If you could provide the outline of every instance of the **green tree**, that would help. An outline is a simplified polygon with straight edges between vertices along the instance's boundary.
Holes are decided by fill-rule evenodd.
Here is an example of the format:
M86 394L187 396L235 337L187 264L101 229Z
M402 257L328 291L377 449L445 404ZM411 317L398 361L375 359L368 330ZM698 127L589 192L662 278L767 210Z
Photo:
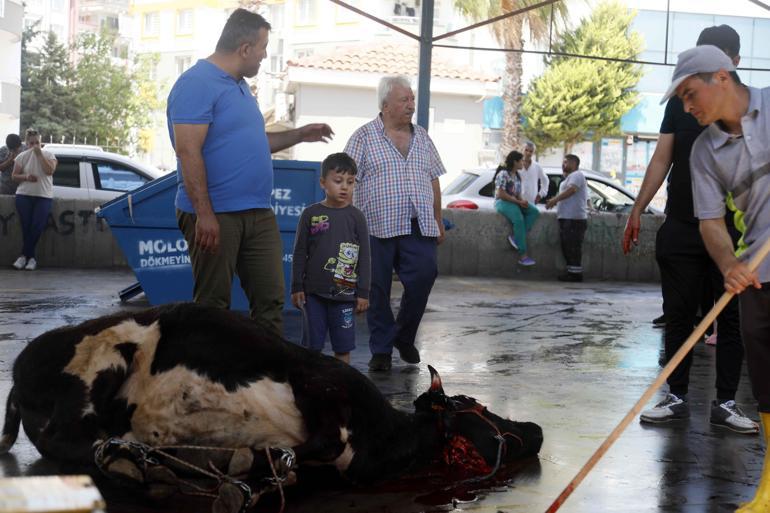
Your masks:
M548 6L530 10L494 23L490 26L496 39L501 46L508 49L521 50L524 46L525 21L530 31L530 38L534 41L541 41L548 37L552 15L555 22L562 22L567 16L566 2L560 1ZM503 140L500 150L503 155L507 154L510 150L521 146L520 133L522 54L518 51L506 52L505 61L505 74L503 78L503 91L504 117ZM455 7L464 15L476 21L481 21L539 3L542 0L454 0Z
M543 148L563 145L564 152L569 152L574 144L586 139L599 140L603 136L620 135L620 118L637 104L638 95L634 89L642 75L641 66L627 62L559 56L554 57L545 73L532 82L522 107L522 113L527 119L524 129L527 136ZM556 50L563 53L618 59L636 59L642 48L642 37L629 29L635 13L616 1L609 1L597 6L588 20L583 20L576 30L565 35Z
M157 94L153 95L147 91L153 88L147 77L148 67L144 61L130 69L112 57L115 40L115 34L103 31L101 34L85 33L78 37L75 47L77 62L75 73L77 94L77 104L80 110L81 120L77 136L78 140L85 140L124 152L128 151L136 145L139 130L148 123L151 110L157 106Z
M23 128L36 127L45 140L98 144L122 152L129 152L142 144L142 130L149 126L151 111L160 107L158 87L150 78L150 71L157 62L157 55L142 56L129 67L119 59L113 59L115 34L107 31L101 34L82 33L73 47L69 49L57 41L53 33L44 34L45 40L37 51L34 44L42 35L32 26L24 31L22 40L21 101L21 124Z
M21 107L20 117L22 130L34 126L47 141L49 136L70 136L79 118L74 89L74 75L66 47L58 42L56 35L52 31L43 36L33 25L25 30L22 38ZM39 51L34 51L31 46L41 36L45 37L43 44Z

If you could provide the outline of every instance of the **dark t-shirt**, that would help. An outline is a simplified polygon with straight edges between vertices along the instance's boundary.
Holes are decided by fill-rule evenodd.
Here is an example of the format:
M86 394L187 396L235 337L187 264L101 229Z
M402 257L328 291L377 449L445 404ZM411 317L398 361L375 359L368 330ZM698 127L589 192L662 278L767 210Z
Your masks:
M668 176L668 182L667 189L668 197L665 210L666 214L680 220L693 223L698 222L694 215L691 177L689 161L692 147L695 140L705 128L699 125L695 118L684 110L682 101L674 95L667 103L663 120L661 124L660 133L669 134L674 134L674 141L672 163L672 167Z
M370 283L370 249L367 225L363 213L352 205L342 208L332 208L316 203L306 208L302 213L297 228L292 267L292 293L303 291L307 294L315 294L325 298L340 301L355 301L356 297L368 299Z

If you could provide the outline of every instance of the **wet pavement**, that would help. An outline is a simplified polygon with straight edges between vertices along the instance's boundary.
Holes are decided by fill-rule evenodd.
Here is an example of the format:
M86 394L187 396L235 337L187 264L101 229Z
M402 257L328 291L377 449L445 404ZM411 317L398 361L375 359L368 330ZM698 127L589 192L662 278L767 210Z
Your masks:
M662 330L653 328L649 321L660 314L659 286L602 282L564 285L553 282L523 282L500 279L442 277L437 281L419 336L423 366L409 366L395 359L391 373L368 374L365 319L358 318L358 346L351 363L370 377L397 407L412 410L411 401L429 386L428 362L440 372L446 393L472 395L494 412L512 419L534 421L543 426L545 441L538 460L525 462L490 484L450 489L430 481L355 490L339 484L312 484L287 490L286 512L419 512L424 511L543 512L657 376L662 345ZM761 471L763 448L759 437L736 434L708 424L709 403L714 397L714 348L701 343L697 345L690 385L691 419L653 428L634 421L559 511L566 512L733 512L739 503L750 499ZM10 385L12 361L26 341L49 329L125 309L147 306L141 298L123 306L117 298L117 291L135 281L129 271L87 271L63 269L42 269L33 273L0 269L0 399L3 403ZM62 470L53 463L42 459L22 434L10 455L0 457L0 473L7 476L52 474ZM154 506L128 492L103 487L111 512L210 511L207 503L173 502ZM757 417L747 377L744 371L737 399L753 419ZM302 324L295 314L286 317L287 338L298 341ZM254 511L278 511L280 504L276 497L264 497Z

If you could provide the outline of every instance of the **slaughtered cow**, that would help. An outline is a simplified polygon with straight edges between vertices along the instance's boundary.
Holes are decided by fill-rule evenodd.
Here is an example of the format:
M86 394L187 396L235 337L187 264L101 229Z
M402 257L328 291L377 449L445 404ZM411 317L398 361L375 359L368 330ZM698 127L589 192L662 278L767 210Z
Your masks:
M534 423L509 421L490 412L469 396L445 396L438 373L431 367L431 388L416 399L413 414L394 409L370 380L355 369L330 357L322 356L267 333L245 317L232 312L186 303L103 317L46 332L27 344L13 366L13 384L7 402L0 454L8 452L16 440L20 425L42 456L55 460L90 464L104 462L104 452L124 441L130 448L196 446L247 451L238 474L250 478L262 479L275 467L269 448L290 448L294 464L332 465L351 482L366 483L444 466L463 468L478 477L493 474L501 464L536 455L542 444L542 430ZM147 467L136 461L137 481L148 481Z

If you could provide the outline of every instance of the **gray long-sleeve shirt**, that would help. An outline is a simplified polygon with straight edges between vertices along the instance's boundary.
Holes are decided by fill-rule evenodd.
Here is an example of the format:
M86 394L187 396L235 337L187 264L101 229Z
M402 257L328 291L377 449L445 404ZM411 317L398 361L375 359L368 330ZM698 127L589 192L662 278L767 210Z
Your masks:
M333 208L317 203L305 208L298 223L292 264L292 293L302 292L340 301L353 301L358 297L368 300L370 284L370 248L367 224L363 213L352 205L342 208Z

